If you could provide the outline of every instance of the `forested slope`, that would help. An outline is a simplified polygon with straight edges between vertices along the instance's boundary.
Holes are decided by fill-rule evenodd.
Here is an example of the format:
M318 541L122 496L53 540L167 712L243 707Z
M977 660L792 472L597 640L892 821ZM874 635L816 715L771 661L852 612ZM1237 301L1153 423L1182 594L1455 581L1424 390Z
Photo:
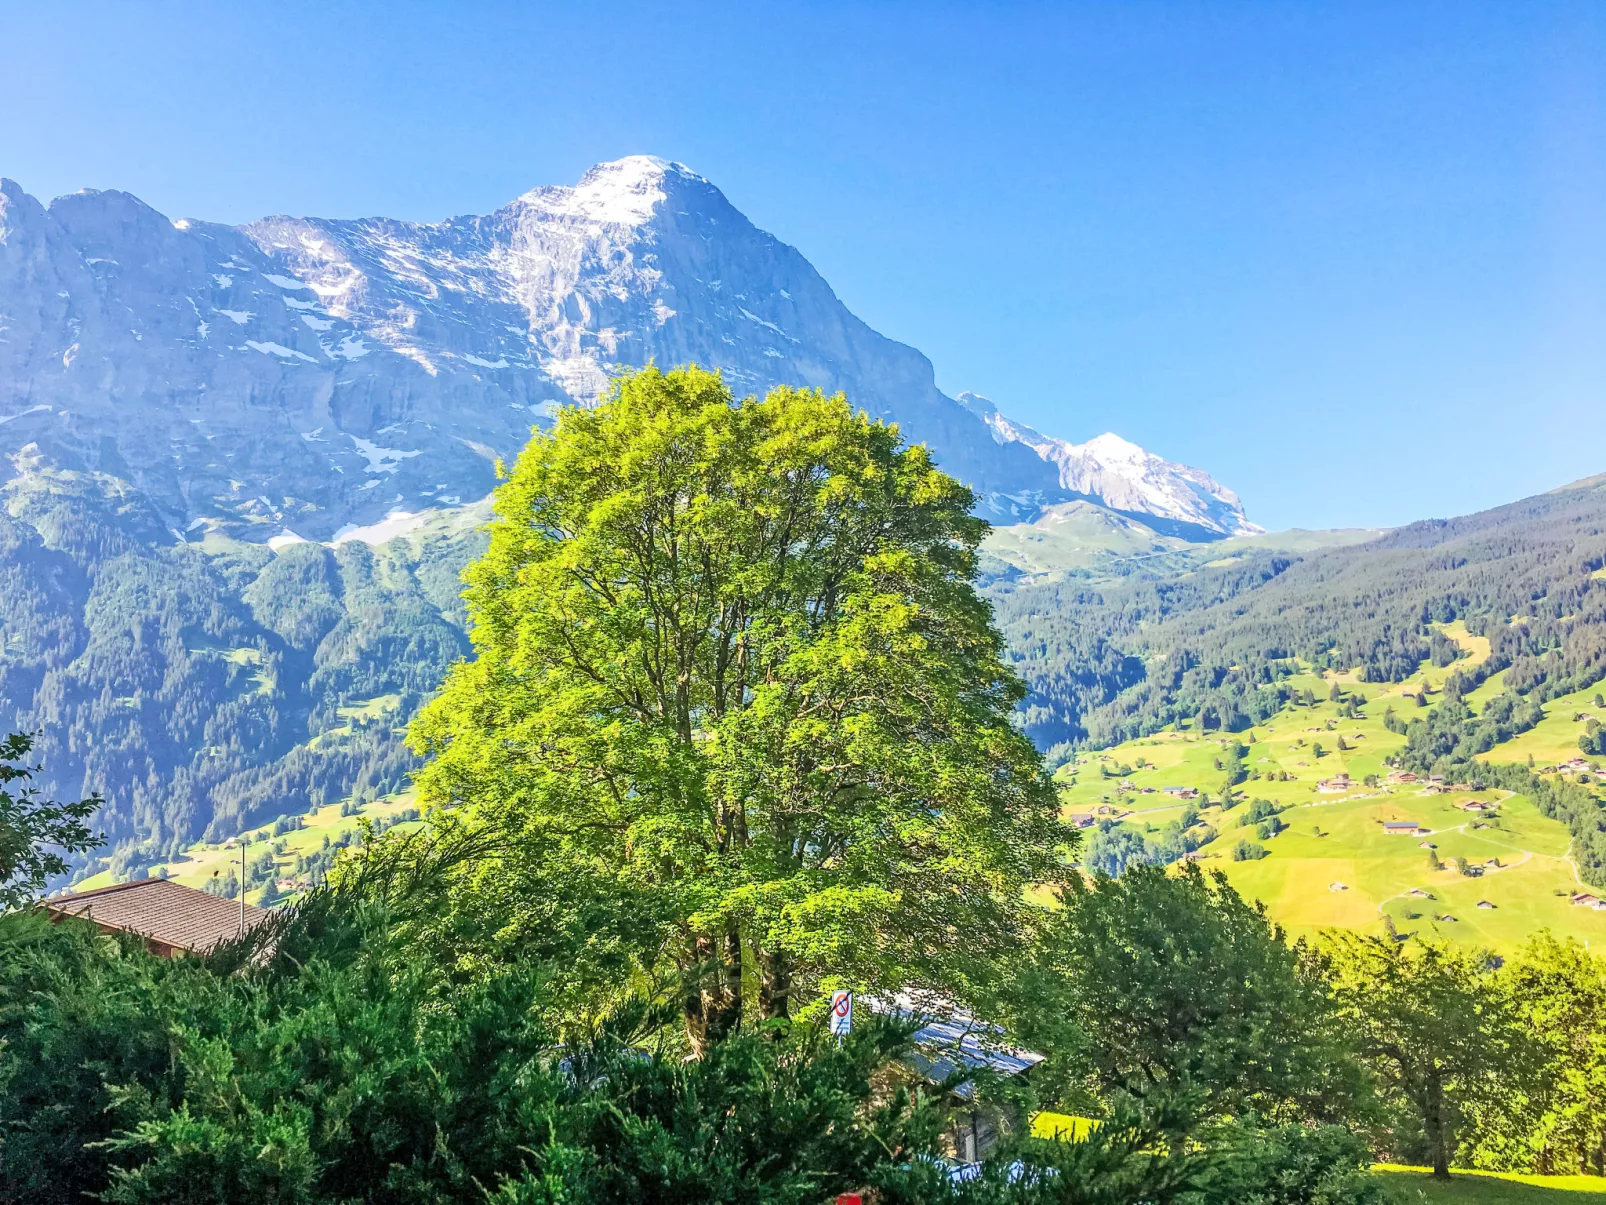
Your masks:
M399 742L398 727L467 647L457 574L483 540L468 520L375 547L354 539L332 548L312 542L271 549L198 532L188 542L163 528L143 498L113 476L63 471L36 460L6 486L0 514L0 691L5 729L36 730L48 785L70 795L100 791L108 801L99 819L115 871L131 875L208 832L233 832L262 818L295 813L344 796L400 789L413 760Z
M1250 551L1179 576L1094 584L1081 580L1000 583L993 591L996 614L1033 693L1025 716L1028 729L1041 746L1114 743L1195 716L1206 726L1238 730L1275 712L1286 699L1285 680L1296 658L1316 667L1362 668L1365 681L1403 681L1427 657L1448 665L1456 649L1432 627L1459 619L1491 643L1491 656L1460 688L1505 670L1505 687L1519 696L1553 697L1606 676L1606 477L1600 477L1462 519L1419 522L1365 544L1302 555Z

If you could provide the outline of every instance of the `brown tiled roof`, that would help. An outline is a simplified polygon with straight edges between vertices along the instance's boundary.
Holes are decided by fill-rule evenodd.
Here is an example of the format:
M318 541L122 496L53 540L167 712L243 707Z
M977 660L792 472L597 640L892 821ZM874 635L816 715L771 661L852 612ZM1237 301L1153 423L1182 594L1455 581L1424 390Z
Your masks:
M240 932L241 910L239 902L218 897L163 879L151 878L58 897L45 901L44 909L57 916L73 916L88 919L103 927L139 935L176 948L194 952L205 952ZM269 911L249 905L245 907L245 927L252 928L270 915Z

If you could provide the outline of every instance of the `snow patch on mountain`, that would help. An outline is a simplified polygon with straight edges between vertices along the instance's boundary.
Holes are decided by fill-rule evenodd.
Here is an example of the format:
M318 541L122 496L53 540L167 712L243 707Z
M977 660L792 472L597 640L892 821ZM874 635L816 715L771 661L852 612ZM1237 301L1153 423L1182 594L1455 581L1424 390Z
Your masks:
M1247 519L1239 496L1201 470L1164 459L1115 434L1107 432L1081 444L1042 434L1003 415L989 399L966 391L955 399L988 427L995 442L1023 444L1057 469L1060 487L1118 511L1152 516L1227 536L1258 534L1265 530Z

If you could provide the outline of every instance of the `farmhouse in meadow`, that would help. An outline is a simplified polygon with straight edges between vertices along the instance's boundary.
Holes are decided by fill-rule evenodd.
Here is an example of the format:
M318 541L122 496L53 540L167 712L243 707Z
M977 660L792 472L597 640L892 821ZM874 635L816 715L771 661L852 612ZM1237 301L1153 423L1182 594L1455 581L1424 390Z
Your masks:
M1405 821L1386 821L1382 823L1385 834L1390 835L1416 835L1427 832L1417 822L1409 820Z

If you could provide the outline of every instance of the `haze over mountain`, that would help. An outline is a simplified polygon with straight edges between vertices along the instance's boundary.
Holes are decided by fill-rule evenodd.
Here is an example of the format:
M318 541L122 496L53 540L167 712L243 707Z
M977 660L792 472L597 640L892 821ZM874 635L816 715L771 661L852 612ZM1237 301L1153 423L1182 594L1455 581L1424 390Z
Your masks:
M932 447L943 467L977 488L984 515L1003 522L1033 519L1055 504L1088 499L1194 539L1253 533L1237 497L1202 472L1161 460L1110 434L1078 446L1012 423L982 398L941 394L927 357L874 331L853 315L798 251L753 226L711 183L681 165L641 155L595 166L575 187L536 187L493 214L434 223L270 217L240 228L164 216L122 191L80 191L43 206L10 181L0 183L0 452L36 444L45 462L106 473L133 485L181 540L209 528L258 542L275 537L325 540L398 511L469 502L493 487L493 459L517 452L534 424L563 404L595 402L614 364L698 362L719 367L740 393L786 383L836 390Z

